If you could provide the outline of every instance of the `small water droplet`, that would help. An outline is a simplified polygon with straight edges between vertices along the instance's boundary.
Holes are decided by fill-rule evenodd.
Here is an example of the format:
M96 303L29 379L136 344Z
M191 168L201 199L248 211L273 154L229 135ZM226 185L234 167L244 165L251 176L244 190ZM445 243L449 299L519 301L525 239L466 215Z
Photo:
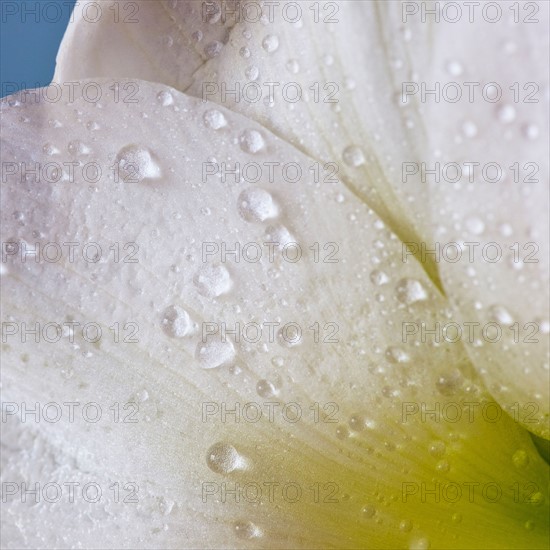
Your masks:
M222 43L218 41L212 41L204 47L204 52L207 58L211 59L218 56L223 48L223 43Z
M215 130L218 130L227 126L227 122L226 118L222 112L218 110L214 109L210 109L205 112L203 116L203 120L206 126Z
M509 326L514 323L514 319L510 312L503 306L499 305L492 305L489 309L489 314L492 319L504 326Z
M406 305L410 305L417 302L426 300L428 296L424 287L418 280L407 278L399 280L396 286L396 295L398 300Z
M377 286L381 286L388 283L389 279L388 275L384 272L380 270L373 270L370 275L370 279L373 284Z
M59 153L59 151L55 146L50 143L47 143L43 145L42 149L45 154L49 156L52 156Z
M444 442L442 441L433 441L429 446L429 454L435 457L443 457L446 451L446 446Z
M251 52L249 48L247 47L243 47L239 50L239 54L244 58L248 58L251 56Z
M206 457L206 461L208 466L213 472L227 474L242 466L242 461L238 452L233 445L220 442L211 446L208 451Z
M399 530L403 532L408 532L412 530L412 522L409 520L402 520L399 525Z
M235 535L239 538L245 540L262 537L263 534L261 529L253 523L249 521L239 521L234 524L233 527Z
M199 366L204 369L212 369L222 367L228 367L233 365L234 363L236 353L232 342L228 340L224 341L211 340L211 341L205 343L199 342L197 346L195 356L199 363Z
M343 440L347 439L350 435L350 433L348 429L344 426L339 426L336 430L336 436L339 440Z
M465 136L469 138L473 138L477 135L478 131L477 127L475 123L471 121L465 121L462 125L462 131Z
M255 154L261 151L265 148L265 141L261 133L256 130L248 129L241 133L239 139L240 147L245 153Z
M503 124L508 124L514 121L516 117L516 111L514 107L510 105L504 105L499 108L497 112L498 118Z
M262 189L256 187L252 187L241 192L238 199L238 211L240 215L245 221L252 222L262 222L268 219L275 218L278 214L278 209L270 193Z
M385 354L386 358L390 363L397 364L407 363L410 359L409 355L405 351L397 347L391 346L386 349Z
M140 182L147 179L158 179L161 175L161 171L152 153L147 148L133 144L125 147L118 153L116 160L119 167L119 176L122 181L128 183Z
M162 327L167 336L180 338L186 336L190 331L192 327L192 323L188 312L179 306L172 305L165 310L162 319Z
M275 35L268 35L263 39L262 44L262 46L266 52L271 53L275 52L278 49L279 45L279 38Z
M475 235L480 235L484 232L485 228L485 224L484 224L483 220L477 217L471 217L466 220L465 224L467 230L471 233Z
M512 457L512 462L516 468L523 468L528 465L530 461L528 453L525 450L521 449L515 452Z
M430 546L430 541L426 538L422 538L411 541L411 542L409 546L409 550L428 550Z
M169 106L173 104L174 103L174 99L172 95L169 91L163 90L164 91L160 91L157 95L157 101L163 106Z
M526 137L531 140L535 140L539 137L540 133L538 126L534 124L528 124L523 127L523 132L525 136Z
M264 379L259 380L256 386L256 390L259 396L265 398L271 398L277 395L277 390L274 385L270 382Z
M299 62L295 59L291 59L287 61L286 66L287 70L292 74L296 74L300 71L300 67Z
M342 154L342 158L347 165L351 167L359 167L365 163L365 158L364 154L362 150L358 145L352 145L345 148Z
M456 60L452 60L447 63L446 68L448 73L453 76L460 76L463 72L463 68L461 64L457 61Z
M248 67L245 70L245 75L247 79L251 81L255 81L258 79L259 75L259 68L253 65Z
M365 505L362 509L362 516L365 518L372 518L376 513L376 508L372 505Z
M221 265L206 265L200 269L193 279L195 285L201 295L211 298L220 296L230 291L232 287L232 279L227 269Z
M69 153L76 156L87 155L91 153L91 149L85 144L79 140L73 140L68 145L68 149Z

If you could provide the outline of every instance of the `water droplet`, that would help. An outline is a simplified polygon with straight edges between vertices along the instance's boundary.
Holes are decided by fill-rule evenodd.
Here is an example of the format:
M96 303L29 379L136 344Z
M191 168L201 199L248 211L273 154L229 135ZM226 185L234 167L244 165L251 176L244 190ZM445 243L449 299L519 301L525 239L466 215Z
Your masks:
M373 429L376 427L376 423L372 420L367 418L360 414L356 414L351 416L348 422L351 430L354 431L359 432L363 431L367 429Z
M522 468L526 467L529 463L530 461L528 453L525 450L521 449L515 452L512 457L512 461L515 467L518 468Z
M205 21L211 24L216 24L221 18L222 14L222 10L221 6L217 3L213 2L209 2L209 8L202 14L205 15Z
M429 540L426 538L420 538L410 542L409 550L428 550L430 546Z
M433 441L429 446L429 454L435 457L443 457L446 451L446 446L444 442L442 441Z
M211 298L220 296L230 291L232 287L232 279L227 269L221 265L207 265L202 267L192 280L201 295Z
M86 126L89 131L95 131L100 129L100 125L95 121L89 121L86 125Z
M384 272L380 270L373 270L370 275L370 279L373 284L377 286L381 286L385 284L389 281L389 279L388 275Z
M270 382L264 379L259 380L256 386L256 390L259 396L265 398L271 398L277 395L277 391L274 385Z
M255 81L258 79L259 75L259 68L253 65L248 67L245 70L245 75L247 79L251 81Z
M402 349L397 347L391 346L386 349L385 354L386 358L390 363L397 364L407 363L410 359L409 355Z
M278 49L279 45L279 38L275 35L268 35L263 39L262 44L262 46L266 52L271 53L275 52Z
M273 226L267 226L265 233L267 241L265 242L274 243L278 243L276 247L281 248L291 243L296 243L295 239L286 227L282 225L277 225Z
M436 470L439 472L448 472L450 468L450 467L449 463L445 460L440 460L436 465Z
M476 217L472 217L467 219L465 223L467 230L471 233L475 235L481 235L485 229L485 225L482 219Z
M286 66L287 70L291 73L293 74L297 74L300 70L300 66L297 60L295 59L291 59L287 61Z
M215 130L218 130L226 126L227 126L227 121L223 113L218 110L214 109L210 109L205 112L203 116L203 120L206 126Z
M161 177L161 171L152 153L147 148L136 145L128 145L121 150L118 154L116 160L119 167L119 176L122 181L126 183L131 183L140 182L146 179L155 179Z
M235 447L229 444L219 442L211 446L208 451L206 457L206 461L208 466L213 472L226 474L238 469L241 465L241 458Z
M344 426L339 426L336 430L336 436L339 440L343 440L347 439L350 435L350 433L348 429Z
M268 219L275 218L278 214L278 209L272 198L271 194L264 190L256 187L252 187L241 192L238 199L238 211L240 215L245 221L252 222L262 222Z
M207 58L211 59L218 56L220 53L223 47L223 43L222 43L218 41L214 41L207 44L204 48L204 52Z
M249 521L240 521L235 523L233 527L235 535L239 538L244 540L262 537L263 534L261 529L253 523Z
M222 367L228 367L233 365L236 353L232 342L228 340L224 341L211 340L211 341L205 343L199 342L196 349L195 357L199 362L199 366L204 369L212 369Z
M162 327L167 336L180 338L185 336L190 332L192 325L190 317L187 311L178 306L171 305L164 312L162 322Z
M516 117L516 112L514 107L510 105L505 105L500 107L497 112L498 118L503 124L508 124L514 121Z
M453 522L457 524L461 523L462 519L462 515L458 513L456 513L452 515L451 519Z
M196 43L200 42L201 41L203 37L203 32L200 30L196 30L198 31L193 32L191 36L193 41Z
M528 124L523 127L523 132L525 136L526 137L531 140L535 140L539 137L540 133L538 126L534 124Z
M494 305L489 308L489 313L492 319L504 326L511 326L514 322L514 318L506 308L502 306L498 305Z
M399 530L403 532L408 532L412 530L412 522L409 520L402 520L399 525Z
M477 135L478 131L476 124L471 121L465 121L462 125L462 131L465 136L469 138L473 138Z
M49 143L47 143L43 145L42 149L45 155L52 156L59 153L59 150L53 145Z
M453 61L449 61L446 66L447 71L450 75L455 76L460 76L463 72L463 67L458 61L454 60Z
M358 145L352 145L345 148L342 154L342 158L347 165L351 167L359 167L365 163L365 158L364 154L362 150Z
M250 49L247 47L242 47L239 52L242 58L249 58L251 55Z
M372 518L376 513L376 508L372 505L365 505L362 509L362 516L365 518Z
M406 305L410 305L417 302L426 300L428 296L424 287L418 280L407 278L399 280L396 286L396 295L398 300Z
M243 151L248 153L255 154L259 152L265 148L265 142L263 137L261 133L256 130L248 129L241 133L239 138L240 146Z
M439 392L443 395L450 396L455 394L461 388L463 381L462 375L458 369L454 369L453 371L444 374L438 377L436 383L436 387Z
M174 99L172 95L169 91L163 90L164 91L160 91L157 95L157 101L163 106L168 106L173 104L174 103Z

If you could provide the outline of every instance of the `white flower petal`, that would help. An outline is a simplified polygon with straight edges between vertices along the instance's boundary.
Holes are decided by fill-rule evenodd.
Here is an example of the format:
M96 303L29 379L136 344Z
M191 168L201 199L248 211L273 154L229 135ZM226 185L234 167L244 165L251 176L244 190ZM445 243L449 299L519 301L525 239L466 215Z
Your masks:
M40 402L97 402L105 416L102 422L40 422L38 428L59 452L60 466L76 477L137 483L146 498L135 506L136 533L121 533L120 539L133 547L395 548L419 546L477 548L487 543L509 547L545 547L548 503L542 501L549 474L527 433L504 415L495 423L478 413L487 399L459 345L425 345L402 341L403 323L444 319L445 302L417 262L401 262L401 244L373 212L340 183L316 183L309 159L250 120L219 107L227 124L217 130L207 123L212 106L159 85L135 80L136 103L121 103L119 93L129 82L98 81L102 99L94 104L81 95L86 83L77 85L74 98L34 104L25 93L2 102L3 207L2 228L5 243L61 244L62 258L52 260L57 247L50 245L48 259L22 255L7 246L2 288L7 333L19 330L4 343L4 400L18 404ZM203 244L263 244L267 236L300 242L303 258L294 263L275 247L273 262L265 252L260 262L203 256ZM295 162L303 174L294 184L265 174L253 184L228 172L226 179L204 175L217 164ZM465 492L457 503L422 497L422 492L436 483L496 483L504 491L501 501L490 505L479 492L472 503ZM265 324L262 338L222 342L219 333L201 342L201 328L208 322L233 328L237 322ZM222 483L262 489L261 505L243 497L238 504L230 492L222 499ZM49 519L41 524L46 547L73 546ZM111 421L112 406L138 402L137 424ZM538 503L516 502L508 485L536 487ZM82 546L107 546L114 535L98 530L82 534ZM81 323L59 337L44 329L47 323ZM65 177L54 183L45 165L62 162ZM297 323L270 339L266 323ZM120 513L109 495L105 508L107 525ZM272 203L255 191L243 206L241 193L254 186L271 195ZM81 332L84 323L98 323L103 337L95 343L95 331ZM52 471L21 473L45 484ZM234 409L240 403L240 423L229 413L222 423L221 408ZM292 482L303 491L294 504L293 485L283 497L279 489ZM23 541L37 541L26 531L35 526L18 521ZM43 329L22 341L22 323ZM261 136L261 147L242 147L255 132ZM244 411L245 403L257 403L263 416L253 423L254 406ZM20 508L15 498L6 505L10 518ZM470 418L465 401L479 404ZM418 491L404 502L404 487ZM457 402L461 420L449 418ZM420 412L439 407L434 419ZM204 488L218 489L215 496L205 498ZM303 330L300 341L294 339L296 325ZM293 423L295 410L303 417ZM271 500L268 487L277 488ZM63 515L61 506L50 511Z
M418 149L425 137L425 131L414 101L403 103L401 82L415 77L415 71L430 61L428 28L421 24L403 24L401 4L397 2L335 2L265 3L253 1L235 6L233 2L162 1L152 2L147 0L134 3L139 7L139 23L114 25L107 16L93 24L81 15L88 2L82 3L61 47L55 78L57 82L95 76L130 77L159 81L196 96L216 102L256 120L310 156L320 161L320 178L324 181L338 177L389 225L402 240L416 242L431 239L431 230L425 212L426 185L412 186L402 180L401 160L418 161ZM438 280L435 265L425 265L433 280ZM213 44L217 44L216 55L203 54ZM189 36L203 36L199 44L191 44ZM164 44L169 36L174 44L169 48Z
M549 60L548 3L532 4L539 11L532 17L522 8L519 23L510 3L494 3L488 16L496 18L499 5L502 16L497 24L484 21L480 12L473 25L465 18L456 23L440 22L441 32L435 34L433 64L426 76L427 87L433 89L436 82L441 86L440 102L436 103L433 96L425 98L424 117L430 140L425 155L426 167L437 170L439 182L433 174L425 176L429 183L435 241L440 244L439 265L445 290L458 312L455 319L464 329L463 340L476 367L482 373L492 395L530 430L546 439L550 438L549 303L549 201L548 66ZM463 99L455 102L444 98L454 98L458 89ZM461 76L455 76L450 68L459 66ZM538 19L539 23L523 23L524 19ZM409 182L415 186L421 171ZM475 323L468 332L463 323Z

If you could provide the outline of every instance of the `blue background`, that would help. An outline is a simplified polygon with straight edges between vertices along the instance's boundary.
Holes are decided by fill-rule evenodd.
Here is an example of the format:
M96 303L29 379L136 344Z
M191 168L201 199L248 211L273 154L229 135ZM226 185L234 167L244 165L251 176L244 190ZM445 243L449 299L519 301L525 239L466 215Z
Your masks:
M56 55L70 17L75 0L0 0L0 96L3 97L19 89L32 88L48 85L52 80L54 72Z

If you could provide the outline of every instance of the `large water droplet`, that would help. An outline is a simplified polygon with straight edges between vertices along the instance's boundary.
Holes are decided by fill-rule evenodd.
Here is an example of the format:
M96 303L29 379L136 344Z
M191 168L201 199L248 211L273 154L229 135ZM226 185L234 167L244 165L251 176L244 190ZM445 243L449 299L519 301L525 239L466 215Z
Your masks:
M270 193L262 189L254 187L245 190L239 195L238 202L238 212L243 219L249 222L262 222L268 219L275 218L278 214L278 209Z
M118 153L116 160L119 167L119 177L121 181L128 183L140 182L147 179L158 179L161 175L161 171L152 153L147 148L133 144L125 147Z
M211 341L205 343L201 342L197 345L195 356L199 363L199 366L204 369L209 369L232 366L234 362L236 353L232 342L228 340L224 341L211 340Z
M193 279L193 281L200 294L206 297L217 297L230 291L232 287L232 281L231 276L226 268L221 265L207 265L202 267Z
M259 152L265 148L265 142L263 137L261 133L256 130L248 129L240 134L239 140L241 148L244 152L255 154Z
M219 442L210 447L207 453L206 460L208 466L213 472L226 474L238 469L241 464L241 458L235 447L229 444Z
M218 130L226 126L227 126L227 121L223 113L215 109L211 109L206 111L203 116L203 120L206 126L215 130Z
M172 305L165 310L162 321L162 327L164 331L168 336L181 338L187 335L191 329L192 323L188 312L181 308L182 307Z
M396 286L396 295L398 300L404 304L409 305L421 301L426 300L428 296L424 287L418 280L407 278L399 280Z
M365 163L365 158L364 154L362 150L358 145L352 145L345 148L342 154L342 158L347 165L351 167L359 167Z

